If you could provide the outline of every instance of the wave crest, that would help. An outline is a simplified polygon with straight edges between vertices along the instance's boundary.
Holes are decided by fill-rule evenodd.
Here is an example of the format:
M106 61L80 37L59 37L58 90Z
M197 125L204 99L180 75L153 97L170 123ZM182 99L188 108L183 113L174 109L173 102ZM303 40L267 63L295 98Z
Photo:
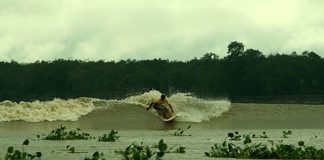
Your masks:
M161 94L159 91L153 90L139 95L127 97L123 100L105 100L85 97L74 99L65 100L59 99L55 99L51 101L39 102L41 101L27 102L21 102L17 103L9 101L0 102L0 122L19 120L30 122L51 121L61 120L68 121L77 121L79 117L86 115L97 109L106 109L112 111L111 108L118 110L119 105L125 105L128 107L147 107L153 101L159 98ZM168 99L174 108L175 112L177 115L176 121L197 122L207 121L214 117L218 117L229 110L231 106L231 102L227 100L208 100L197 98L187 93L177 93L170 96ZM143 108L142 116L149 115ZM131 113L119 112L116 114L132 114ZM150 113L157 114L153 108ZM132 112L131 108L128 112Z
M93 103L94 99L90 98L76 98L78 99L63 100L59 99L55 99L51 101L46 101L42 102L38 101L30 102L25 102L23 101L18 103L9 101L0 102L0 122L17 120L21 120L29 122L51 121L60 120L65 120L76 121L80 117L89 113L94 109Z

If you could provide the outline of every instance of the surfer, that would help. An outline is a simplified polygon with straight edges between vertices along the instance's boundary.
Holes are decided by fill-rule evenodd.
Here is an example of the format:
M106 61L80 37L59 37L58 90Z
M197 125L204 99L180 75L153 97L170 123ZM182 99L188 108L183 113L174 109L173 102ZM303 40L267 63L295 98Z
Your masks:
M162 104L167 104L170 108L173 114L174 112L173 108L166 99L166 96L162 94L159 100L157 100L151 103L147 109L145 110L149 110L153 105L154 109L162 111L162 112L164 116L164 118L169 117L167 116L169 112L168 109Z

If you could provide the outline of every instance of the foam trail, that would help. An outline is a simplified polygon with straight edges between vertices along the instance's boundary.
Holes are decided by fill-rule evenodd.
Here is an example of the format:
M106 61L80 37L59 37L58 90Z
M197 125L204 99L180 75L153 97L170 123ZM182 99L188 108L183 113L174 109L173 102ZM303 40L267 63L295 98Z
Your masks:
M231 104L229 101L225 100L206 100L197 98L185 93L178 93L176 94L171 96L170 98L170 102L174 103L175 109L176 107L175 112L176 112L178 116L177 120L180 121L198 122L207 121L211 119L212 118L221 116L223 113L229 111Z
M51 101L39 102L41 101L27 102L21 102L17 103L9 101L0 102L0 122L17 120L21 120L29 122L51 121L60 120L64 120L77 121L80 116L85 115L91 112L94 108L93 101L96 99L88 98L76 98L78 99L63 100L59 99L55 99Z
M231 102L227 100L206 100L194 97L190 94L186 93L176 93L178 94L171 95L168 99L172 106L174 107L175 113L177 113L178 118L176 118L177 121L196 122L208 121L212 118L221 116L225 112L229 111L231 106ZM143 94L129 97L124 100L125 103L129 103L134 104L145 106L147 107L152 101L158 99L161 94L159 91L153 90ZM153 111L154 115L157 113Z

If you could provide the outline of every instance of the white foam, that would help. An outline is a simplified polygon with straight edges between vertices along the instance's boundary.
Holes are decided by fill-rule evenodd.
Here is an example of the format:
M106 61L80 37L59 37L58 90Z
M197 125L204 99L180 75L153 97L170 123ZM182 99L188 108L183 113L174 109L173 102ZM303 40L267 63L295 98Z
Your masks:
M76 98L78 99L63 100L59 99L55 99L51 101L39 102L41 101L27 102L21 102L17 103L9 101L0 102L0 122L17 120L21 120L29 122L51 121L60 120L64 120L77 121L80 116L85 115L91 112L94 108L93 101L96 99L88 98Z
M148 107L149 104L160 97L161 96L161 92L155 90L151 90L151 91L143 93L144 94L132 96L125 98L127 99L122 100L122 102L130 104L142 105L144 107Z
M208 121L212 118L218 117L222 115L225 112L229 111L231 104L228 100L207 100L194 97L189 94L182 93L178 93L176 94L171 96L170 99L170 103L173 102L176 109L176 113L180 117L176 119L179 121L184 121L197 122Z

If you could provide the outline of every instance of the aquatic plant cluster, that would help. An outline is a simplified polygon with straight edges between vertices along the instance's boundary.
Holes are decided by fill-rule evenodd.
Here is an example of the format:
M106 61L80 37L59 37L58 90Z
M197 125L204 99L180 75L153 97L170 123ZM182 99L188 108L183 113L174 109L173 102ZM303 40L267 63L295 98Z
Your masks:
M297 145L289 144L284 144L282 139L277 142L270 140L266 132L264 132L260 135L252 134L241 134L237 131L235 132L230 132L222 143L216 143L211 147L209 151L205 152L205 157L226 158L238 158L261 159L324 159L324 150L315 148L314 146L307 146L304 141L299 141ZM151 146L145 145L142 141L140 144L134 143L131 144L124 149L119 149L115 150L115 154L121 156L123 160L151 160L155 159L158 160L163 158L168 153L186 153L186 147L182 146L177 147L177 143L171 147L161 138L158 143ZM66 131L66 127L61 125L60 127L52 131L41 140L85 140L96 139L95 137L91 137L88 133L81 132L81 129L77 129L72 131ZM28 139L22 143L21 150L16 149L12 146L9 146L5 155L4 160L26 160L41 159L42 155L42 152L31 153L27 152L24 147L30 144ZM112 129L109 134L105 134L102 136L98 137L98 141L103 142L115 142L119 140L118 131ZM89 157L85 157L84 160L105 160L103 152L96 151ZM184 134L185 131L191 129L191 124L185 129L180 128L172 134L168 132L168 135L173 136L192 136L189 134ZM71 154L80 153L89 153L87 152L77 152L75 147L67 144L66 151ZM288 138L292 135L292 131L282 131L282 138ZM269 139L265 142L254 142L254 140L260 138ZM37 139L40 140L40 136L41 135L37 135Z
M122 155L123 159L126 160L146 160L151 159L155 157L155 159L160 159L167 153L185 153L185 147L182 147L182 146L173 150L174 147L168 148L168 145L163 141L165 140L161 139L156 146L149 147L142 142L142 143L138 145L134 143L133 143L130 145L124 150L116 150L115 153L121 155ZM158 151L153 151L154 147L158 149Z
M106 160L102 157L104 157L104 154L102 152L100 153L97 151L93 153L91 158L87 157L83 159L86 160Z
M42 139L45 140L87 140L92 138L89 133L81 132L81 129L77 128L76 130L70 131L66 131L66 127L61 125L60 127L56 129L51 131L47 136Z
M191 136L191 134L185 134L185 131L189 130L191 127L191 125L189 125L186 129L178 128L178 130L177 130L173 133L169 133L168 131L168 135L177 136Z
M99 140L97 141L108 142L113 142L117 141L120 137L121 136L117 136L118 132L119 131L111 130L112 131L108 134L105 134L97 139Z
M277 144L272 140L268 140L270 146L261 142L257 143L253 142L252 138L257 138L257 136L249 134L240 135L237 131L235 134L229 132L228 136L223 143L215 143L211 148L209 152L205 152L205 155L208 157L236 158L264 159L324 159L324 149L318 149L313 146L306 146L304 141L299 141L297 146L290 144L283 144L283 140L279 140ZM290 131L283 131L283 138L288 138L288 135L291 135L293 133ZM263 136L258 138L269 138L264 131Z
M35 154L29 153L25 150L24 146L30 145L29 144L29 140L27 139L23 142L22 146L22 150L14 149L14 147L12 146L8 147L7 152L5 155L5 160L26 160L41 159L39 158L43 155L42 154L41 152L36 152Z

